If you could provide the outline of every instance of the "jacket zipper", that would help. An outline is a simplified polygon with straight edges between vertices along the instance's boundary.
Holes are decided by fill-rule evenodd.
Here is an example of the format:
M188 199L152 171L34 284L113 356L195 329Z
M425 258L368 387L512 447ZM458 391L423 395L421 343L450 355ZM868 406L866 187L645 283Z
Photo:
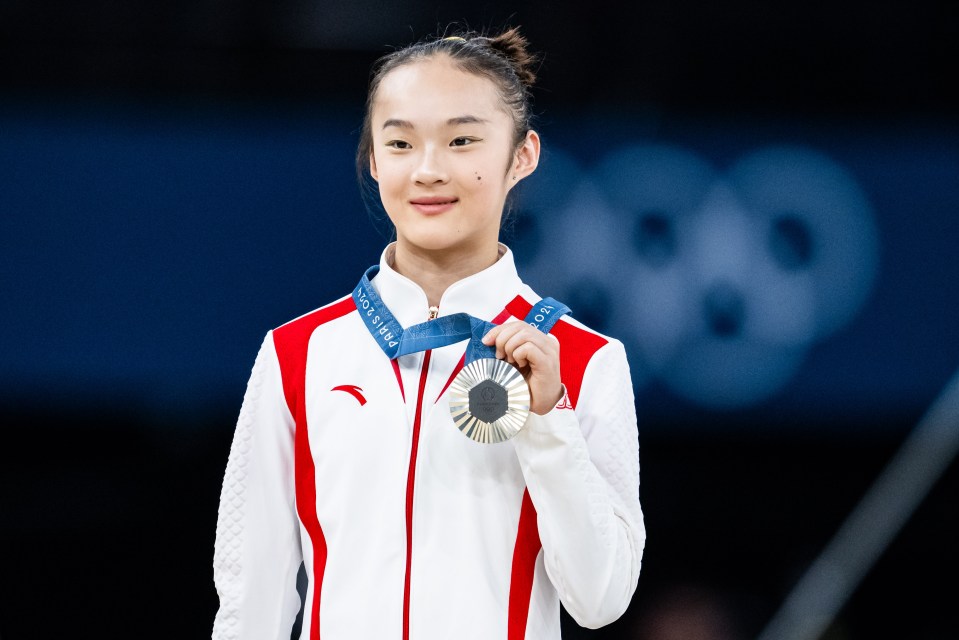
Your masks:
M420 431L421 427L423 401L431 356L431 350L427 350L424 354L417 394L417 405L415 410L407 485L406 500L406 524L407 536L406 559L406 571L404 587L403 616L403 640L410 640L410 595L411 577L413 501L416 466ZM427 321L437 318L439 310L437 306L429 306Z

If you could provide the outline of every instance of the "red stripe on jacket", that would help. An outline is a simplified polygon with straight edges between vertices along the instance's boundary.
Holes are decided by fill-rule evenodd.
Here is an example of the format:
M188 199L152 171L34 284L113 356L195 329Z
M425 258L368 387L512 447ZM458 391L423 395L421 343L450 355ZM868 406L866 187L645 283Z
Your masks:
M537 527L537 515L528 490L524 490L512 563L508 611L508 640L521 640L525 639L535 570L536 559L542 546ZM553 326L551 332L560 342L560 369L561 379L566 388L568 397L573 407L577 405L586 368L592 356L608 342L605 338L561 320ZM509 313L520 320L525 319L533 305L519 295L506 306Z
M351 296L290 322L273 331L274 343L279 363L284 394L291 413L295 420L294 455L296 504L299 517L310 537L313 548L313 598L306 613L310 620L310 640L319 640L319 621L320 599L327 555L327 547L325 537L317 516L316 501L315 469L308 434L305 401L305 378L309 339L315 330L321 325L355 311L355 304Z

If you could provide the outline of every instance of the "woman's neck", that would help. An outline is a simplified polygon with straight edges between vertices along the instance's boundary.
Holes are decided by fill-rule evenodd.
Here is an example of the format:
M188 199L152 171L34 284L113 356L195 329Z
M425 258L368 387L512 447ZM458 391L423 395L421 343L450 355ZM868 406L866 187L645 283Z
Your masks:
M478 251L472 250L467 253L452 250L447 252L427 251L398 242L394 246L391 264L394 270L419 285L426 294L429 306L438 306L443 294L450 285L485 269L495 263L501 256L499 243L492 244Z

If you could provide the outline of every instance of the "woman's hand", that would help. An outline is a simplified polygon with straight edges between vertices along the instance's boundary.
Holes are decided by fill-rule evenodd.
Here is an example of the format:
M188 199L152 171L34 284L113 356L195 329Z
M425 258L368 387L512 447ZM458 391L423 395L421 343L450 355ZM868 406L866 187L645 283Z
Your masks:
M542 416L552 410L563 396L563 388L560 376L559 341L553 336L531 326L525 322L510 322L494 327L484 336L482 342L487 345L496 347L496 358L505 360L518 368L529 384L531 397L529 410Z

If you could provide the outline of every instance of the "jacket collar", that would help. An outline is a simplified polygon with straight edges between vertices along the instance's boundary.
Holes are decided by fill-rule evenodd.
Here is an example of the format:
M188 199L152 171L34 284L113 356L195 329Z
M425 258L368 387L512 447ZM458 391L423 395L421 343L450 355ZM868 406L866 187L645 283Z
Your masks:
M516 271L512 252L505 245L500 244L500 257L492 266L454 283L443 293L439 306L439 315L444 316L464 312L481 319L490 320L500 313L507 304L519 293L522 283ZM428 320L429 307L426 294L416 283L395 271L391 265L392 260L393 244L389 244L380 257L380 271L370 282L396 319L405 328Z

